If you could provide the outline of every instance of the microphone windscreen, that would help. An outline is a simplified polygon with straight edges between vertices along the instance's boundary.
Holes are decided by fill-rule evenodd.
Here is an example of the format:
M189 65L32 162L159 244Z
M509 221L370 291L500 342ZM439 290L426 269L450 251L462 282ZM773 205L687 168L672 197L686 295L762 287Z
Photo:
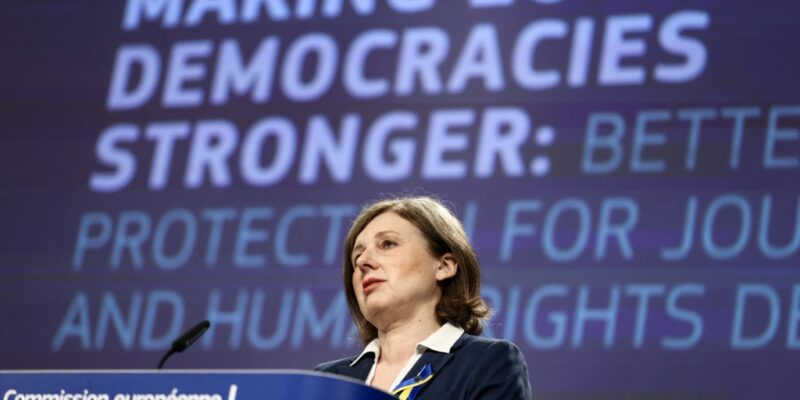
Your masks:
M198 339L210 326L210 322L207 320L203 320L191 328L178 338L172 343L172 349L176 352L182 352Z

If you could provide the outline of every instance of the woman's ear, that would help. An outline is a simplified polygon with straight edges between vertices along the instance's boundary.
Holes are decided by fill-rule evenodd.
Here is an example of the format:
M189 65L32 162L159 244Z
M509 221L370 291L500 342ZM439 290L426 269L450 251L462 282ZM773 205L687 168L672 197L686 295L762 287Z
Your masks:
M437 281L440 282L453 277L457 272L458 267L458 263L456 259L452 253L446 253L440 257L439 264L437 268L435 276Z

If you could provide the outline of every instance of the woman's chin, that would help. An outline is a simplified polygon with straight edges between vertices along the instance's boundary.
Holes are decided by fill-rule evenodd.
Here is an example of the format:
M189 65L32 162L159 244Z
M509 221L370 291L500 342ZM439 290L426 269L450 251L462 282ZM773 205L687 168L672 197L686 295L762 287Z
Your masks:
M391 303L385 299L381 298L381 296L374 296L370 295L365 300L365 305L363 313L368 320L379 318L385 315L387 310L391 310Z

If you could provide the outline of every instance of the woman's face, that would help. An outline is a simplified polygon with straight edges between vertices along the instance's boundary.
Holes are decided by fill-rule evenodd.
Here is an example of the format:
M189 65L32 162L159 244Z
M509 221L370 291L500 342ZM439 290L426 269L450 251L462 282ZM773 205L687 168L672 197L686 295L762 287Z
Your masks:
M351 257L354 267L352 282L360 310L367 320L380 329L383 323L407 320L423 313L433 313L441 295L436 282L454 276L457 267L451 253L438 258L432 255L422 232L411 223L393 212L386 212L375 217L356 238Z

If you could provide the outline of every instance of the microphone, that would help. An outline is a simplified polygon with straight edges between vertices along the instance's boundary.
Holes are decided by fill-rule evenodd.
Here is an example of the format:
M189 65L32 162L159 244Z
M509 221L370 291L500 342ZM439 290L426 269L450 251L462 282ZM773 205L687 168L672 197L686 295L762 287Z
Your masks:
M210 322L207 320L203 320L194 326L174 341L173 341L170 349L161 359L158 365L157 369L161 369L168 358L173 354L182 352L188 348L193 343L202 336L202 335L210 326Z

